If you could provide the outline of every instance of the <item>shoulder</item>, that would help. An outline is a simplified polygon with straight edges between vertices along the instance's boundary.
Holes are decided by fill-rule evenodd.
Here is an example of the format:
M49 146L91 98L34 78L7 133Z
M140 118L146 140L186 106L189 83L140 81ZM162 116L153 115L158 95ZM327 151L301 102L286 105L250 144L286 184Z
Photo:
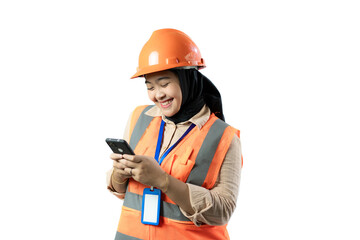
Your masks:
M155 105L141 105L136 107L135 108L132 113L133 114L139 114L137 113L141 114L143 111L144 113L153 107Z
M141 106L137 106L132 112L130 116L131 122L137 121L141 115L145 115L145 114L149 116L151 116L146 113L148 112L154 108L154 105L139 105Z

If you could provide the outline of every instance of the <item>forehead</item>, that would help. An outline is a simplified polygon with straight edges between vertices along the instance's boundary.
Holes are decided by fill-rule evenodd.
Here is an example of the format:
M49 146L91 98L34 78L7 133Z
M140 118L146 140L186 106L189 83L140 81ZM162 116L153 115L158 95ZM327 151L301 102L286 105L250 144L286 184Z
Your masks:
M178 80L178 78L176 74L172 72L167 70L168 71L165 71L157 72L145 75L146 82L157 82L163 80Z

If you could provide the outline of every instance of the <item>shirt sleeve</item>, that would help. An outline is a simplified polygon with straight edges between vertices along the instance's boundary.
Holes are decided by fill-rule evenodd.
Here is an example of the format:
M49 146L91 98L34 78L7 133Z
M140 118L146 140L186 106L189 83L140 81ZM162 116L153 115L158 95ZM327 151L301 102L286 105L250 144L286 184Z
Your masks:
M106 174L107 189L114 195L120 199L123 200L125 197L125 191L124 193L120 193L116 192L111 183L111 177L113 170L113 168L111 168Z
M106 179L107 189L113 194L120 199L124 199L125 195L125 193L120 193L116 192L111 183L111 178L113 170L113 168L110 169L110 170L106 172ZM130 136L130 126L131 118L133 113L132 112L128 119L127 124L125 128L124 134L122 138L128 142L129 142Z
M222 225L227 224L231 216L235 209L238 195L241 173L241 144L238 136L234 135L228 151L221 167L219 175L215 184L211 190L192 184L188 184L191 205L195 213L190 215L180 208L181 212L196 225L199 226L202 224L215 225Z

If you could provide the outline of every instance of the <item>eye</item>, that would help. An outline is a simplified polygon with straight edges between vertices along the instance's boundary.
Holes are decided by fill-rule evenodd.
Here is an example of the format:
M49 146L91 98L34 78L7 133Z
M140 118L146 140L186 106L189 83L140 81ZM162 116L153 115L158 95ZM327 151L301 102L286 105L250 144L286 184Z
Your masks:
M150 91L154 90L154 87L147 87L147 90Z
M167 87L169 85L169 81L168 83L162 84L161 87Z

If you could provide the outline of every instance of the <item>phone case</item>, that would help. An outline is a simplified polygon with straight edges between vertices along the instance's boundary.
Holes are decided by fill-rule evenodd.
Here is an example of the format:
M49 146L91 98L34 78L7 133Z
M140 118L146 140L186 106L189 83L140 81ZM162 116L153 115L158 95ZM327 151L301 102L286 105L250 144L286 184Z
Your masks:
M107 138L106 141L107 143L114 153L123 154L135 155L135 154L130 146L125 140L121 139Z

